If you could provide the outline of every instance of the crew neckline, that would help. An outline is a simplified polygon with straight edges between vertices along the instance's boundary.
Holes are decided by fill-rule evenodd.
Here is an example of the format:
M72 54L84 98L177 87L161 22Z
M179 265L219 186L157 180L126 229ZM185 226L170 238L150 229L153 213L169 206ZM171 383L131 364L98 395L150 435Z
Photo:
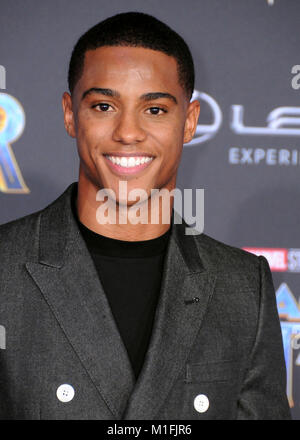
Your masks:
M142 258L158 256L164 254L168 243L172 227L173 219L173 211L169 230L168 229L165 233L158 237L152 239L139 241L128 241L116 239L99 234L86 227L79 219L76 206L76 200L77 190L72 195L72 210L82 236L83 237L90 252L94 254L112 257L127 258Z
M155 256L164 254L170 233L170 227L167 232L160 236L153 239L140 241L128 241L120 240L101 235L93 231L88 228L78 220L80 231L89 249L94 253L99 255L126 258L142 258Z

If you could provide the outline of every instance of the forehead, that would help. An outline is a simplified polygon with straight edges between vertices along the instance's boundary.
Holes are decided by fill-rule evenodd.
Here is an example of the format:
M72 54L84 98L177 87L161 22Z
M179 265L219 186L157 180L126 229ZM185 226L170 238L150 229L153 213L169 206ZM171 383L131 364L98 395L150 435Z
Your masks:
M175 58L167 55L162 52L138 47L106 46L94 50L90 50L85 53L83 72L78 84L79 88L98 87L105 87L140 91L154 91L153 87L158 91L172 91L179 94L183 92L181 85L179 84L177 62Z

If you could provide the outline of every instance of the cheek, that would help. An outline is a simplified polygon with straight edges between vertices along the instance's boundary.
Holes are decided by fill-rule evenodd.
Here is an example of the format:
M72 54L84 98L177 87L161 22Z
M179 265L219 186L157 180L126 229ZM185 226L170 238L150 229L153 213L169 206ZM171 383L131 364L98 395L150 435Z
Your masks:
M101 151L101 149L107 145L107 141L109 138L109 131L108 127L104 124L100 124L98 120L94 120L90 119L83 119L78 121L77 138L77 143L80 150L89 152L89 154L93 156L97 152Z
M161 131L158 130L154 136L155 138L156 144L159 150L160 154L162 158L163 165L168 168L173 168L174 164L180 159L182 149L183 141L183 133L181 129L173 125L173 126L165 128Z
M178 145L182 144L183 137L184 133L184 126L176 121L171 120L166 123L160 124L158 123L152 126L148 131L148 136L152 138L155 142L159 149L163 152L167 149L169 150L170 148L174 150L176 149Z

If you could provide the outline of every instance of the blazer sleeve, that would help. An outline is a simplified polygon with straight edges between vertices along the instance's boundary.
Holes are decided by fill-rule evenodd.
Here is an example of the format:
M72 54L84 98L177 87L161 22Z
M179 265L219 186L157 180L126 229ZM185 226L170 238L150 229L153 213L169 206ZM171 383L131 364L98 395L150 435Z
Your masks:
M238 402L238 419L283 419L287 420L291 418L290 410L286 394L286 373L280 324L276 303L276 297L273 284L271 272L267 260L263 257L259 257L260 263L260 291L257 329L255 341L252 349Z

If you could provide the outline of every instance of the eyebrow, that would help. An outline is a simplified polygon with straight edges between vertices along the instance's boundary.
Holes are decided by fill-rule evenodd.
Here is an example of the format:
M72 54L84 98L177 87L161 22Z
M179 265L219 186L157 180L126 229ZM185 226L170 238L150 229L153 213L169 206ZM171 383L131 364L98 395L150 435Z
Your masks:
M94 93L99 94L106 96L113 97L120 97L120 93L114 90L106 88L101 88L93 87L83 92L81 100L82 100L87 96ZM177 101L176 97L168 93L160 92L152 92L141 95L140 99L146 101L157 100L155 99L166 98L172 100L177 105Z
M148 101L157 99L161 98L165 98L170 99L176 104L177 104L177 101L176 97L168 93L158 92L152 92L144 94L141 97L142 100Z
M100 88L92 87L84 92L81 99L82 100L87 96L93 93L100 94L107 96L114 97L120 97L120 94L116 91L111 89L105 88Z

